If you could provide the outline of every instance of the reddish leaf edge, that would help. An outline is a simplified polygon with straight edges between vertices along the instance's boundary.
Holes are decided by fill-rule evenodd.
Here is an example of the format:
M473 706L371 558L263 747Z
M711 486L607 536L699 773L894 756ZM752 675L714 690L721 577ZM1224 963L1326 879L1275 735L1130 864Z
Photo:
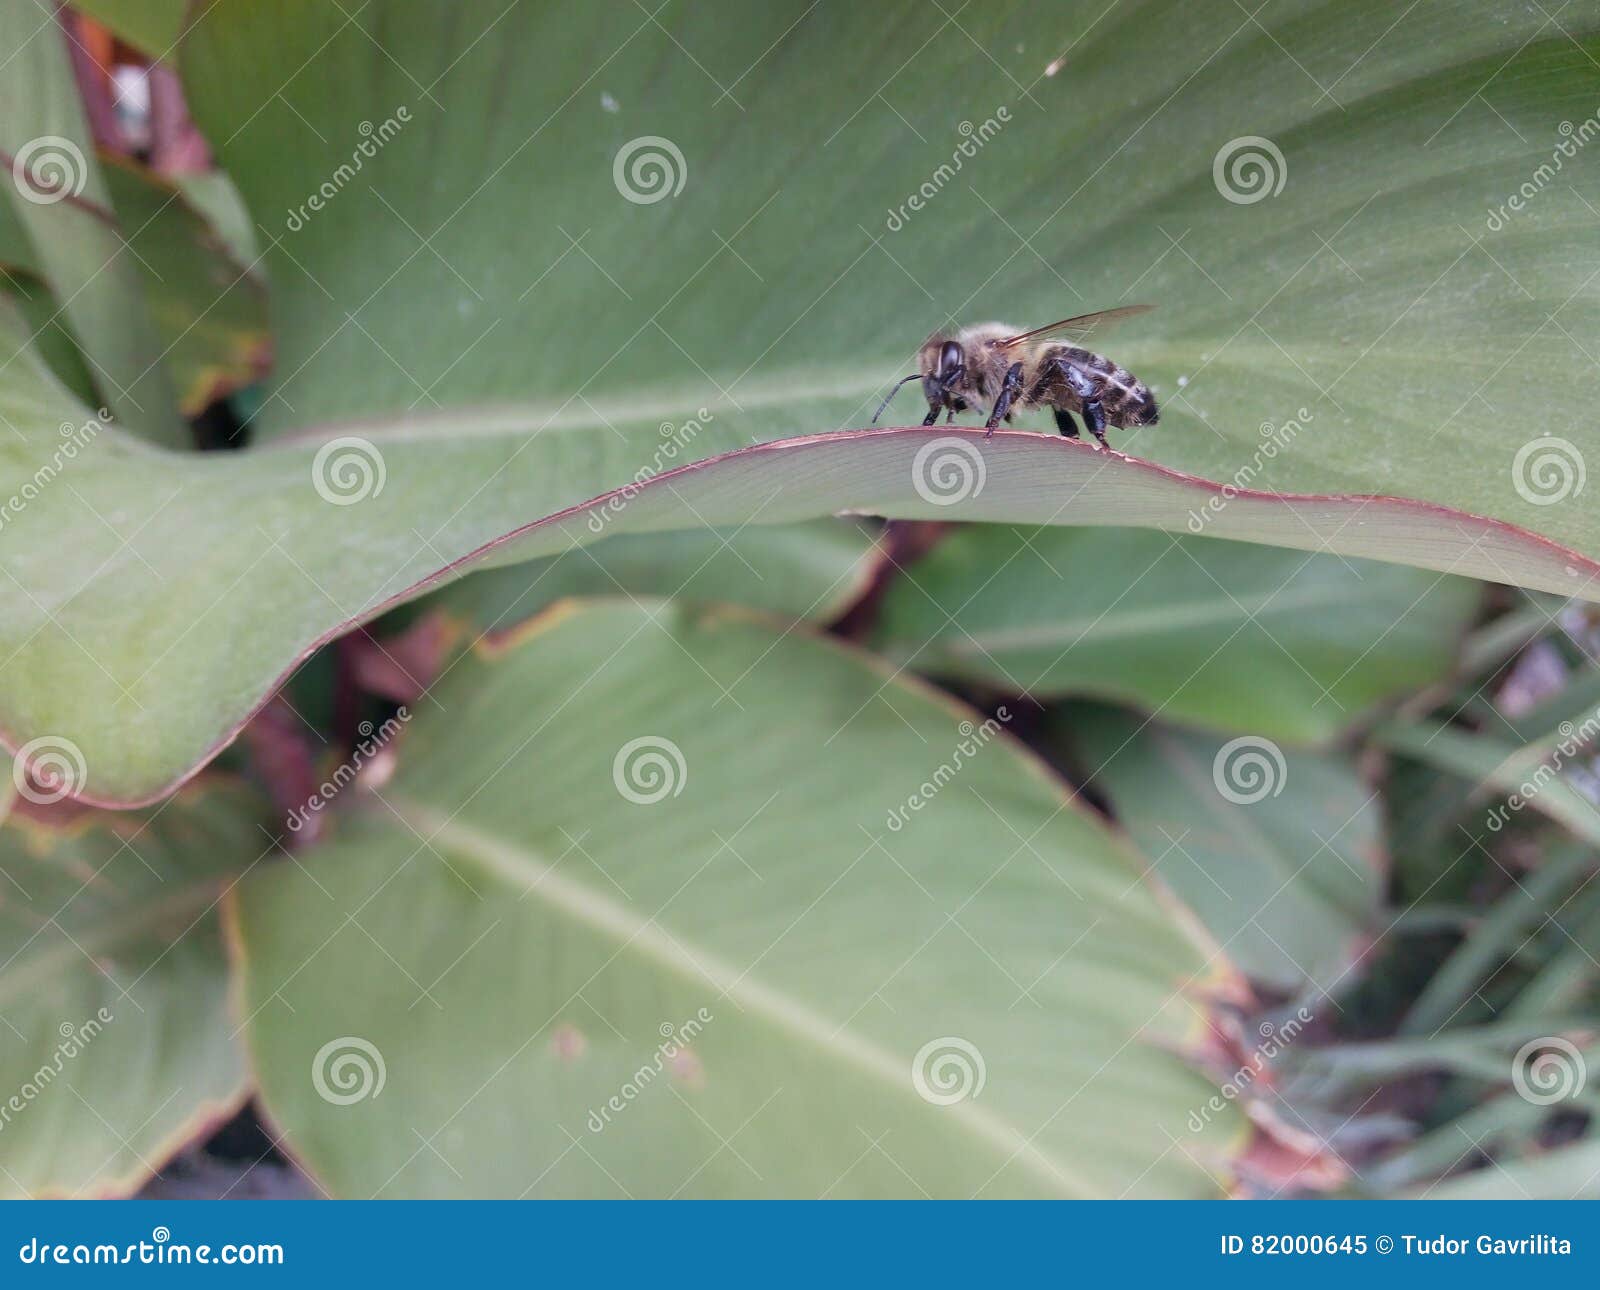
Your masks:
M440 567L362 614L339 623L307 642L255 703L230 726L185 771L149 794L124 797L82 791L72 795L85 805L114 810L137 809L164 800L196 776L233 741L310 656L331 641L467 571L487 555L539 529L606 507L610 502L667 487L723 465L771 456L799 456L845 443L931 444L936 440L964 439L979 451L1088 454L1103 463L1100 470L1130 471L1138 483L1178 488L1196 503L1185 519L1168 512L1161 523L1119 511L1117 517L1081 523L1113 523L1261 542L1246 535L1250 517L1281 506L1304 509L1325 520L1349 511L1336 533L1356 517L1432 520L1466 552L1475 551L1488 538L1516 564L1533 564L1536 577L1519 579L1510 572L1491 580L1600 602L1600 562L1513 523L1422 500L1382 494L1284 493L1255 490L1210 480L1123 453L1031 431L1000 431L987 440L981 428L907 426L798 436L739 448L663 471L642 482L632 482L515 527ZM1340 553L1481 578L1484 572L1454 568L1462 559L1396 560L1381 539L1364 548L1352 540ZM1281 545L1313 551L1330 549L1302 513L1304 535L1290 531ZM980 518L986 522L1040 523L1020 515L966 516L954 505L942 519ZM1210 528L1189 522L1211 501L1225 499ZM883 509L846 503L834 515L884 515ZM27 741L0 727L0 746L13 752ZM885 518L928 518L919 514Z

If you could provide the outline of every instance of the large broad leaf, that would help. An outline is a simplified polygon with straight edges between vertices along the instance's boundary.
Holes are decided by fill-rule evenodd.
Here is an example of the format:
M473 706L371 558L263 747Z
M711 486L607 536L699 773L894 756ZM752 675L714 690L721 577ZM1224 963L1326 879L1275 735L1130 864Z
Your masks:
M1342 760L1335 756L1281 749L1269 739L1248 735L1225 741L1110 710L1074 707L1060 723L1059 734L1077 750L1094 786L1109 796L1119 819L1152 862L1157 873L1183 899L1245 973L1284 992L1327 992L1343 978L1373 929L1375 908L1381 892L1385 863L1377 798Z
M863 528L847 522L824 520L798 525L696 530L620 537L551 557L472 575L432 598L429 603L464 616L480 631L502 630L528 618L555 601L570 596L660 596L701 603L721 602L824 623L835 618L862 594L875 568L876 547Z
M0 729L13 748L42 735L69 737L84 751L88 773L76 789L89 802L136 805L169 790L233 737L244 720L317 644L467 570L569 551L599 538L670 528L790 523L835 509L936 518L952 513L917 490L931 452L947 451L948 431L910 429L810 437L745 450L659 475L565 510L566 485L526 448L533 441L500 431L517 417L449 418L458 438L446 453L427 431L290 443L260 452L176 456L153 451L91 418L29 353L20 354L0 384L0 412L18 433L0 437L0 473L14 488L5 523L12 536L0 586ZM1130 507L1092 483L1101 470L1124 472L1155 497L1188 485L1151 467L1029 434L1009 434L983 447L989 484L960 506L966 516L1050 522L1062 496L1090 487L1079 519L1127 523ZM1509 538L1499 556L1538 577L1544 554ZM1331 504L1307 533L1333 534L1355 511ZM1248 523L1247 501L1240 498L1227 513ZM1482 528L1462 545L1504 537ZM605 458L613 438L587 442Z
M1600 596L1598 524L1577 492L1542 506L1545 475L1502 429L1531 382L1586 407L1599 376L1568 340L1586 327L1590 215L1555 183L1481 251L1460 233L1531 174L1563 116L1589 110L1589 63L1569 39L1487 3L1418 7L1397 23L1385 7L1275 5L1270 27L1174 2L1103 20L1085 4L1028 14L990 7L937 26L911 70L904 39L929 19L920 6L700 6L657 15L606 2L576 15L530 4L237 3L203 11L182 55L195 110L271 245L279 374L255 428L273 447L226 464L141 457L107 434L102 460L31 506L0 587L9 663L0 679L0 726L12 741L66 732L93 751L88 793L102 801L140 801L194 768L310 647L533 521L550 522L493 552L500 562L559 552L602 533L793 521L843 509L921 517L1169 528L1392 560ZM951 315L1040 320L1138 295L1162 304L1113 350L1153 382L1168 410L1163 425L1118 442L1217 478L1276 488L1409 493L1418 501L1218 494L1215 484L1041 436L903 430L855 438L823 434L750 450L751 441L857 424L927 331ZM31 482L73 413L39 395L19 358L0 397L35 408L0 459L0 498ZM1211 177L1217 150L1244 133L1274 134L1292 169L1282 192L1246 206L1225 199ZM327 506L307 484L355 447L374 478L360 506ZM1529 293L1477 289L1496 262ZM1336 86L1337 107L1296 71L1286 52ZM673 476L668 467L739 448L746 453ZM984 55L1024 44L1021 76ZM936 198L905 218L898 208L927 182ZM1540 427L1583 446L1587 432L1564 421ZM651 189L648 148L676 172ZM568 511L625 485L602 509ZM1069 45L1058 76L1038 76Z
M978 682L1041 699L1077 692L1130 701L1174 720L1282 739L1316 739L1331 735L1377 700L1439 680L1452 664L1459 635L1479 604L1478 588L1469 581L1362 561L1118 528L1026 530L999 526L967 529L950 537L890 585L875 642L886 655L921 671Z
M157 342L155 358L175 383L181 412L197 415L214 399L258 378L269 358L265 287L254 267L259 253L239 251L216 225L237 217L226 182L213 174L189 180L182 190L148 169L123 158L101 156L99 173L115 204L116 234L131 256ZM66 326L68 310L44 286L41 258L21 223L5 217L11 208L0 202L0 264L6 265L11 293L19 298L37 350L82 399L98 401L92 374Z
M1592 555L1600 548L1600 519L1543 460L1600 450L1586 416L1600 379L1581 342L1597 323L1594 167L1567 161L1592 137L1594 16L1472 0L1412 7L1285 0L1265 15L1171 0L1111 14L1087 0L1038 11L989 5L943 16L920 5L700 3L654 14L615 0L572 13L512 0L418 4L244 0L210 9L185 42L182 67L196 113L264 229L274 234L282 349L280 393L259 424L274 434L330 419L489 403L572 409L604 397L643 403L674 419L726 392L746 410L725 425L742 442L863 422L872 388L903 372L914 347L938 324L1000 316L1025 325L1142 298L1161 308L1104 344L1152 383L1166 410L1160 427L1118 437L1131 450L1206 477L1283 491L1395 493L1518 522ZM579 479L577 438L609 440L603 427L530 444L582 494L619 480ZM1434 514L1418 533L1391 535L1388 556L1426 564L1450 517ZM1291 506L1265 521L1273 541L1305 533ZM1203 500L1187 500L1164 518L1207 522ZM1565 441L1525 455L1523 442L1542 435ZM1498 576L1486 551L1470 567Z
M135 1190L178 1148L230 1113L246 1091L244 1060L227 1007L227 965L219 907L224 889L271 847L253 825L250 797L221 783L200 783L146 816L121 816L32 803L58 798L75 773L75 749L59 744L45 751L48 774L31 786L0 830L0 1082L8 1101L0 1104L0 1195L125 1194Z
M0 159L6 167L2 196L31 243L41 275L49 285L90 366L103 405L124 423L158 442L181 446L189 441L163 361L162 346L151 326L136 256L118 231L106 183L97 167L67 53L67 36L57 21L57 6L44 0L16 0L0 7L0 46L10 51L5 78L0 78ZM10 337L0 344L0 371L18 364L21 347Z
M1213 1090L1169 1050L1201 1039L1208 991L1229 988L1231 969L1189 940L1184 917L1140 880L1141 860L1065 797L1062 787L1002 730L835 644L724 612L611 603L551 613L502 655L459 665L436 690L443 713L421 712L400 739L398 776L365 796L352 787L334 840L299 866L259 870L238 890L237 912L251 1050L267 1108L292 1150L337 1193L351 1195L1196 1195L1217 1191L1242 1128L1233 1108L1189 1122Z

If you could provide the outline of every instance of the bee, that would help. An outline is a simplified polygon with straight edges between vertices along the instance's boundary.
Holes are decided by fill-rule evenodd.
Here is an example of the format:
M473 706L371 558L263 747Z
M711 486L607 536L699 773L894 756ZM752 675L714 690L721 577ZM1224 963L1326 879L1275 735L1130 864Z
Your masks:
M1014 411L1049 406L1062 436L1078 439L1077 413L1102 447L1110 448L1103 431L1107 425L1124 428L1157 424L1158 407L1147 386L1118 364L1073 343L1110 324L1147 311L1151 306L1133 305L1067 319L1021 334L1003 323L986 323L932 336L919 350L918 371L896 383L873 417L876 423L901 385L920 379L930 408L923 424L932 425L943 410L952 424L956 414L992 401L984 438L992 437L1002 419L1010 424Z

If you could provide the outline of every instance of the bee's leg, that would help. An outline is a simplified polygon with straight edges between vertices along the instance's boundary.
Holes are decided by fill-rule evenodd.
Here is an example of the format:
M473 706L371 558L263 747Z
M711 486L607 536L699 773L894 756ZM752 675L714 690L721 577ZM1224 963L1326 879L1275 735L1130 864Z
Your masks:
M1021 382L1023 367L1022 362L1016 362L1009 367L1003 379L1000 391L986 424L986 438L992 437L1001 419L1007 416Z
M953 418L956 412L965 406L964 402L953 393L964 378L965 370L964 365L957 365L939 376L939 401L930 406L929 413L922 424L926 426L935 423L941 411L948 411L948 422L953 423Z
M1069 410L1057 407L1053 411L1058 430L1062 435L1070 439L1077 440L1079 436L1078 426Z
M1053 378L1060 377L1079 401L1081 414L1087 427L1102 447L1110 448L1103 432L1106 420L1095 382L1075 365L1058 357L1053 357L1045 363L1034 392L1034 399L1040 399ZM1057 408L1057 423L1063 434L1076 438L1076 429L1069 431L1060 420L1064 415L1070 425L1070 413Z
M1106 420L1101 402L1098 398L1088 398L1083 401L1081 411L1087 427L1102 447L1109 449L1109 444L1103 432L1106 424Z

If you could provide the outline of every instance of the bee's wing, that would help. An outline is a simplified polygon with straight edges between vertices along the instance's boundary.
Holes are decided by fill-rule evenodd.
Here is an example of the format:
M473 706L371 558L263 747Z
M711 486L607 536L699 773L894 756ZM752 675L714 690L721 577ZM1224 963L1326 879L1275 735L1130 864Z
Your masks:
M1081 340L1126 318L1149 311L1153 305L1131 305L1069 318L995 342L998 348L1009 348L1024 342L1052 337L1073 340Z

